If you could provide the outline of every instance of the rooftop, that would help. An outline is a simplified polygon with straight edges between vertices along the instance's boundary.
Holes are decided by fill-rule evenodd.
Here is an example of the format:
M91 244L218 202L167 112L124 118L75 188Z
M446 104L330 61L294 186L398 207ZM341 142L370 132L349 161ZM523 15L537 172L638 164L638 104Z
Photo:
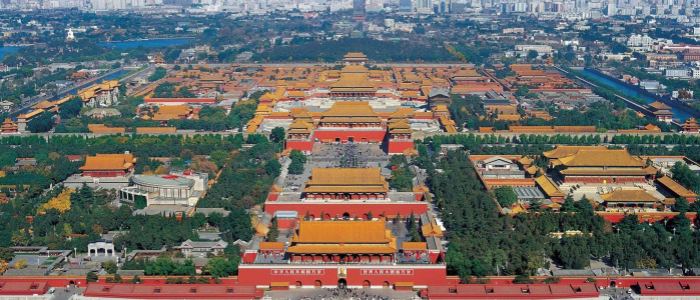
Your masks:
M178 187L189 188L193 186L195 182L191 179L183 177L172 175L136 175L131 178L135 184L144 185L162 186L169 187Z
M388 192L388 184L382 175L380 168L313 168L311 174L311 178L306 184L305 192L336 192L340 191L347 192Z
M300 221L298 232L292 239L292 243L331 244L383 244L390 243L393 238L391 232L386 229L384 221L376 220L378 221Z
M656 202L661 201L652 195L641 189L635 189L633 190L616 190L610 193L605 194L601 195L602 199L607 202Z
M85 164L79 170L86 171L92 171L115 170L124 170L128 169L132 167L136 161L136 159L133 155L129 153L123 154L98 154L94 156L90 156L86 157Z
M628 151L624 149L617 150L601 149L581 149L570 155L559 158L553 161L553 165L562 165L568 167L645 167L644 161L638 157L631 156Z

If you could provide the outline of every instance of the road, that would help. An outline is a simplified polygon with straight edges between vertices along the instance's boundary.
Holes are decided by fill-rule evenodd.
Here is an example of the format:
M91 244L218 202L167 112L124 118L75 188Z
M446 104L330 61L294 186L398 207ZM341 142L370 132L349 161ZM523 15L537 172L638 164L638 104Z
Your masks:
M66 300L70 299L75 295L79 295L83 294L84 290L83 288L79 288L74 286L66 287L66 288L62 287L54 288L54 291L52 295L51 293L51 300Z
M141 76L145 74L147 74L151 72L155 69L155 66L151 65L147 66L149 67L143 68L143 69L128 75L118 80L121 82L126 82L130 80L135 77Z
M53 96L47 95L39 95L32 97L28 100L22 102L22 104L16 109L11 112L10 111L10 115L14 115L25 112L29 109L34 105L42 101L47 100L56 100L61 98L69 94L73 94L76 90L82 89L98 81L113 75L116 73L121 72L125 70L125 68L118 68L97 77L89 79L85 81L80 82L69 87L63 89Z

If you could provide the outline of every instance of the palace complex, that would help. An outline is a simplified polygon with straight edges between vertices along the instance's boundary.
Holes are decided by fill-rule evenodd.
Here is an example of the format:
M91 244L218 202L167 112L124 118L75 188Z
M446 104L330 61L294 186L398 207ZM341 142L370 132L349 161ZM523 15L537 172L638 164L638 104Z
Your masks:
M653 180L656 174L656 169L647 165L641 158L632 156L625 149L615 150L610 150L603 146L582 147L574 146L560 146L553 150L543 153L546 158L550 159L550 167L554 169L556 174L566 183L642 183L648 180Z
M420 131L425 133L438 131L457 132L447 109L450 86L463 83L464 79L460 74L466 72L474 76L473 80L488 82L489 78L466 66L459 66L409 69L400 67L380 69L370 69L360 62L367 62L360 53L349 53L340 69L325 67L310 67L302 71L308 76L300 76L296 70L288 73L288 80L258 84L259 88L265 88L269 91L261 96L254 118L247 124L246 132L267 132L276 127L285 128L288 134L287 150L295 149L309 153L314 142L327 143L379 143L388 154L400 154L413 150L412 133Z
M305 81L279 82L261 97L254 117L247 125L246 132L267 132L276 127L286 128L286 151L297 150L321 161L307 164L301 181L283 177L272 187L264 205L265 219L270 218L286 238L270 238L265 234L258 234L246 249L239 267L239 278L243 283L279 289L299 287L393 287L397 289L412 289L447 283L443 243L443 229L425 197L427 189L420 184L408 191L391 190L386 177L392 171L384 168L388 162L388 154L414 154L413 134L417 131L456 131L447 109L450 97L438 92L450 85L451 75L447 71L456 73L460 71L442 68L431 76L415 76L401 70L369 69L364 65L367 58L357 52L346 55L341 69L309 69ZM347 146L356 146L374 155L375 162L365 162L350 166L344 164L339 156L349 155Z
M642 157L632 155L625 149L609 149L604 146L559 146L543 153L541 157L546 164L536 165L534 157L511 155L471 155L481 180L488 189L509 186L513 188L518 200L512 207L504 207L505 211L511 214L523 213L526 208L535 203L552 210L559 210L566 198L571 197L576 201L588 200L607 221L618 222L627 214L637 214L641 220L656 221L673 217L678 213L671 210L677 198L683 198L690 203L696 202L697 194L683 186L667 175L657 177L657 174L667 174L669 166L677 162L697 166L697 164L684 157L665 156L659 157L650 156ZM686 213L689 218L694 219L696 213Z
M268 286L301 287L369 287L420 288L436 284L445 284L447 280L444 262L444 250L441 244L441 231L436 232L429 229L435 225L430 223L411 229L421 231L420 235L425 241L411 241L410 237L382 219L375 220L301 220L288 243L274 242L259 242L256 249L249 249L244 254L239 269L239 279L242 283ZM426 223L431 221L426 217Z
M390 192L387 181L380 173L380 168L314 168L311 172L311 177L301 192L284 192L274 186L265 203L265 212L274 216L280 214L284 215L293 212L297 216L302 216L312 219L320 218L325 219L355 218L368 219L375 217L384 217L393 218L399 216L420 215L427 212L429 204L424 199L424 190L418 189L412 192Z
M85 163L80 169L82 172L82 176L88 176L97 178L104 177L109 177L124 176L132 172L133 172L136 159L133 155L129 153L123 154L98 154L94 156L87 156L85 159Z

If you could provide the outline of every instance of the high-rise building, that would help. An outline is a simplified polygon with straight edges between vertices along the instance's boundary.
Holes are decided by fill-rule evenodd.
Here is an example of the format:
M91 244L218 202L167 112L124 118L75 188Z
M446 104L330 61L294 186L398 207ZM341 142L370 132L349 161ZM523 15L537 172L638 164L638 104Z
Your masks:
M365 19L366 9L366 0L353 0L353 14L355 19L361 21Z
M412 9L412 1L410 0L399 0L399 10L404 11L411 11Z

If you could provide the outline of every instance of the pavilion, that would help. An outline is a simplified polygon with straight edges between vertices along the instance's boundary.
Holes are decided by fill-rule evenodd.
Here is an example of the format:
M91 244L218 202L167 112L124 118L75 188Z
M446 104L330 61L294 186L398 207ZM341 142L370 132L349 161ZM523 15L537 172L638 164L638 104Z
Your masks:
M643 183L654 179L657 170L653 166L648 166L641 158L630 155L628 151L624 149L608 149L604 147L593 146L589 147L564 146L560 146L555 149L544 153L544 156L550 159L550 165L565 183L590 183L595 184L600 183L605 184L618 183L622 184L627 183Z
M301 221L298 229L292 238L291 243L287 250L292 263L307 262L363 263L387 263L392 262L397 251L396 240L391 231L385 227L385 221Z
M306 182L306 186L303 191L302 197L309 200L331 199L336 200L387 200L388 184L386 180L381 174L379 168L314 168L312 172L310 180Z
M101 177L110 177L125 176L133 171L136 158L131 153L126 153L122 154L98 154L94 156L86 156L85 163L80 169L82 172L82 176Z

